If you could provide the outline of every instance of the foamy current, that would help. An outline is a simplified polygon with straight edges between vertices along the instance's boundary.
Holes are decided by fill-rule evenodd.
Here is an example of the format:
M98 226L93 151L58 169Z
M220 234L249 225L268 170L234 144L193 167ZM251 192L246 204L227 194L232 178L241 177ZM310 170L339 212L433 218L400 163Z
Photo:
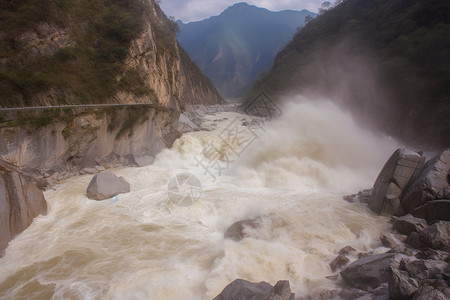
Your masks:
M309 103L300 101L283 107L283 116L278 120L249 127L242 126L243 118L251 122L251 117L229 112L207 115L204 126L207 130L189 133L177 140L172 148L159 154L153 165L147 167L112 169L114 173L124 177L131 185L131 193L119 195L117 200L93 201L86 198L85 192L92 175L73 177L45 194L49 207L49 215L36 218L32 225L12 241L0 261L0 299L211 299L236 277L256 282L265 281L274 284L279 280L288 280L297 296L316 295L325 289L333 288L336 283L324 277L332 274L329 265L340 248L350 245L361 251L370 251L380 247L379 234L386 230L386 218L376 216L365 207L343 201L342 196L371 186L382 165L396 147L394 142L359 128L347 114L328 102ZM201 199L192 206L180 207L169 201L168 183L176 174L190 172L200 179L203 188ZM223 168L221 176L214 169L215 180L196 162L211 142L220 150ZM223 238L224 232L235 221L261 217L261 227L246 230L249 236L238 242ZM235 144L227 145L219 137L232 128L248 139L234 139Z

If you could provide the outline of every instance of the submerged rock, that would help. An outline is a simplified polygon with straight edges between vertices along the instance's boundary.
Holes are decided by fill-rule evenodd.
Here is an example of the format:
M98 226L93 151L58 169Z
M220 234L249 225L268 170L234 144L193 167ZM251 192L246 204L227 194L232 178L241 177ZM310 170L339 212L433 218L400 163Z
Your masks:
M47 205L42 191L38 189L34 183L17 168L11 164L0 160L0 256L9 243L16 235L20 233L28 227L36 216L47 213Z
M117 195L121 193L126 193L130 192L130 184L122 177L117 177L114 173L108 172L103 172L94 176L89 184L87 188L87 194L88 198L96 200L102 200L110 198Z
M231 239L235 241L239 241L248 236L246 232L245 231L246 228L254 228L258 227L259 223L258 224L258 219L253 219L249 220L245 220L236 222L231 225L226 231L224 235L225 238L227 238Z
M290 286L288 281L278 281L276 285L273 286L266 282L254 283L241 279L237 279L224 288L224 290L216 297L212 300L294 300L295 294L291 293Z
M343 267L349 263L351 261L344 255L339 254L330 264L329 264L331 268L332 271L334 272L339 269Z

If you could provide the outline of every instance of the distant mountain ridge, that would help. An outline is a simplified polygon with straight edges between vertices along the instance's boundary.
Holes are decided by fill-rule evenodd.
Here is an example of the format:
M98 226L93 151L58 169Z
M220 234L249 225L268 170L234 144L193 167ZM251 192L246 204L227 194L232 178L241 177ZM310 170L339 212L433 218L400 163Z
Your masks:
M305 17L309 15L315 18L316 14L305 10L297 11L289 10L274 12L244 3L238 3L226 9L219 15L201 21L184 24L180 21L177 22L180 29L177 38L182 47L188 52L192 59L211 80L223 97L231 98L244 96L257 78L264 72L269 70L277 53L291 40L298 28L303 26Z

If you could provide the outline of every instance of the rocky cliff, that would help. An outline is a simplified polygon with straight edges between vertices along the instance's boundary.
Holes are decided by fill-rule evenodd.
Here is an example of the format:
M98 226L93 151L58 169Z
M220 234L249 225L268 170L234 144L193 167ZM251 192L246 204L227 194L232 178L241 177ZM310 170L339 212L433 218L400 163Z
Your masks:
M0 157L14 164L41 181L43 187L67 176L86 173L94 173L106 168L124 165L139 166L151 163L155 155L164 148L170 147L178 136L178 119L181 113L176 109L142 106L83 109L61 110L55 115L53 110L48 124L39 123L39 117L29 124L30 117L25 119L24 123L17 123L17 116L10 122L17 125L0 128ZM41 110L40 115L46 114Z
M11 239L16 235L20 233L30 225L34 217L40 214L45 214L47 211L47 205L42 192L25 176L14 166L4 161L0 160L0 257Z
M86 0L53 2L25 0L20 2L5 2L0 5L0 40L2 48L0 52L0 107L40 106L86 104L142 104L144 106L84 108L52 108L11 112L0 110L0 156L37 178L46 178L51 184L56 179L81 172L94 172L93 167L101 168L122 165L142 165L150 163L153 157L163 148L170 147L179 134L177 130L180 112L192 105L221 104L223 100L214 87L177 43L175 36L176 24L168 20L155 1L130 0L98 1L94 3Z
M0 54L0 89L4 97L0 101L0 106L7 107L41 105L94 103L157 103L161 105L182 108L186 104L216 104L224 101L209 81L193 63L178 44L175 37L176 24L168 20L155 1L129 0L98 1L94 4L87 0L56 3L45 1L39 2L28 0L19 2L6 2L1 4L0 42L2 47Z

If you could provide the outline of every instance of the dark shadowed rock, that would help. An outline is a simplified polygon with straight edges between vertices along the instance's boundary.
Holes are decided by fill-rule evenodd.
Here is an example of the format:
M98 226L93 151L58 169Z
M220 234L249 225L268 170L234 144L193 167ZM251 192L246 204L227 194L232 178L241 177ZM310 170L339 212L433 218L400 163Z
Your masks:
M449 178L450 168L450 149L447 149L427 162L420 174L414 177L410 185L402 198L402 205L407 212L419 217L424 218L429 221L438 220L450 220L450 207L449 203L450 197L450 182ZM441 202L430 202L439 200Z
M450 253L444 251L429 249L425 249L427 250L421 251L415 254L415 257L419 259L429 259L433 260L450 261Z
M359 259L351 264L342 271L340 273L346 282L352 287L368 291L367 290L375 288L381 284L388 282L390 277L389 268L391 266L398 268L401 259L407 257L401 254L389 253L373 255Z
M108 172L103 172L94 176L89 184L87 190L87 194L88 198L96 200L102 200L110 198L117 195L121 193L126 193L130 192L130 184L122 177L117 177L114 173Z
M334 272L339 269L343 267L349 263L351 261L344 255L339 255L329 264L331 268L332 271Z
M338 254L342 255L346 255L356 252L356 249L348 245L348 246L345 247L339 250Z
M384 247L391 248L393 248L397 246L402 244L405 239L407 238L406 236L396 235L392 233L384 233L380 238L381 241Z
M237 279L224 288L224 290L216 297L212 300L293 300L295 296L290 290L289 281L279 281L274 287L266 282L254 283L241 279Z
M369 204L370 208L377 213L391 215L393 214L402 215L404 211L400 203L400 199L403 193L414 174L423 167L425 159L420 154L404 149L398 149L389 159L384 166L375 182L373 192L373 199Z
M40 214L46 214L47 210L47 204L43 194L30 179L22 173L18 168L4 161L0 160L0 257L10 240L27 228L32 222L34 218Z
M402 268L408 272L410 277L416 278L420 280L429 279L442 279L442 276L449 273L449 266L447 262L438 260L424 259L416 260L404 263L402 261Z
M431 285L425 284L419 288L414 297L413 300L446 300L450 299L450 288L444 284L435 284Z
M425 204L414 209L412 212L416 217L425 218L429 221L440 220L450 221L450 199L436 200L426 202Z
M444 221L439 221L427 227L421 232L420 237L422 242L433 249L445 251L450 253L450 222Z
M420 233L413 231L408 237L406 241L407 244L416 249L420 250L424 250L428 247L423 243L422 238L421 233Z
M256 228L259 226L258 219L252 219L250 220L245 220L236 222L231 225L226 231L224 235L225 238L227 238L231 239L235 241L239 241L244 238L248 236L247 235L245 231L246 228Z
M412 214L407 214L407 215L400 217L396 218L395 216L393 219L393 229L402 234L406 235L410 235L411 232L416 231L414 232L419 232L423 230L427 225L425 220L423 219L417 218L411 215Z
M388 253L396 253L403 254L409 256L413 256L413 255L418 252L410 248L403 245L397 245L387 252Z
M397 299L401 300L405 299L410 299L417 290L419 285L416 279L410 278L408 272L398 270L394 268L390 267L391 277L389 280L389 294L391 299Z

